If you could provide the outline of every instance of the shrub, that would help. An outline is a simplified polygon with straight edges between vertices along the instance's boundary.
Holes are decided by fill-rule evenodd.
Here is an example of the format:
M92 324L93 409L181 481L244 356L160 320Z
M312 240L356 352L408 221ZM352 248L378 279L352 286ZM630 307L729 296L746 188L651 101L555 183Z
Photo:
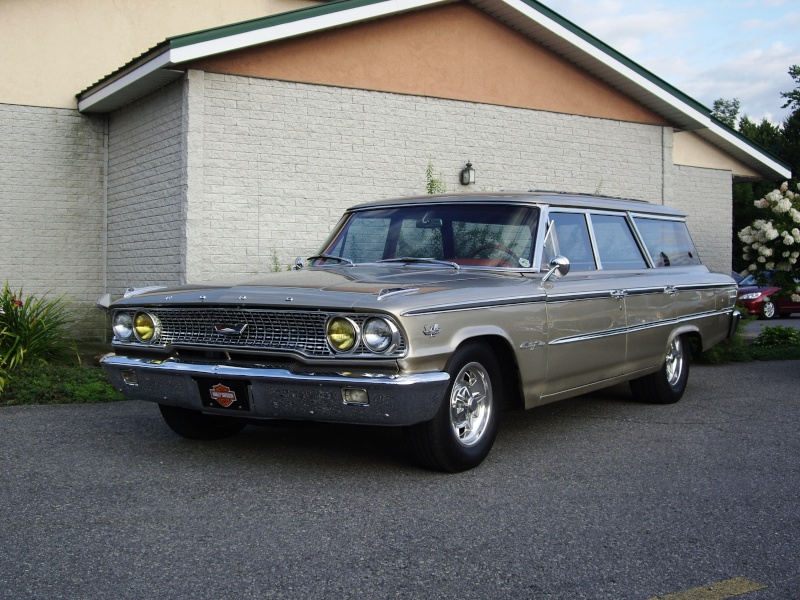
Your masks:
M0 393L9 380L13 370L26 363L43 363L72 354L77 356L74 343L69 337L64 328L71 321L68 311L68 304L64 297L49 299L45 295L40 298L29 296L23 300L22 290L13 293L6 281L0 299Z
M766 348L785 347L800 346L800 330L791 327L779 326L771 326L764 328L752 345L757 348Z
M780 294L792 298L795 302L800 301L800 286L795 280L795 274L800 258L800 194L790 190L787 183L783 183L780 188L772 191L762 198L754 202L755 207L761 210L764 218L758 219L737 234L744 245L743 259L751 261L748 270L758 276L760 283L765 283L762 271L772 271L775 284L781 288Z

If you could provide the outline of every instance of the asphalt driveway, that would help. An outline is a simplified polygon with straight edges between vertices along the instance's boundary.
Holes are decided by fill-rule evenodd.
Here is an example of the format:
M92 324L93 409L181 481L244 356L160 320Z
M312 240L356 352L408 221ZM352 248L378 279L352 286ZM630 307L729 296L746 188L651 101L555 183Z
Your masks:
M418 469L407 462L399 434L393 430L336 426L247 428L239 437L209 444L179 439L162 424L156 406L132 401L98 406L0 407L0 598L542 598L643 599L739 578L764 586L741 597L747 600L798 597L800 544L800 361L719 366L694 366L686 396L675 406L650 406L631 403L627 387L506 416L495 449L482 466L468 473L445 475Z

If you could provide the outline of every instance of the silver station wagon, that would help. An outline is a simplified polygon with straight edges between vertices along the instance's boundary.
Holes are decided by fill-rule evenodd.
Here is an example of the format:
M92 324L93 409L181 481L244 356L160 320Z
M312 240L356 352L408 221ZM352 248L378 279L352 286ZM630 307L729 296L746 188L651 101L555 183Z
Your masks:
M475 467L488 455L496 436L502 410L529 408L628 381L637 400L671 404L682 397L688 381L690 348L705 350L733 333L739 318L734 309L738 289L730 276L711 273L701 264L680 211L642 202L542 192L459 194L398 199L362 204L347 211L317 255L297 262L293 270L226 283L131 291L111 306L114 352L101 361L116 388L127 396L158 403L167 426L186 438L211 439L237 434L246 424L280 419L403 426L410 451L420 465L453 473Z

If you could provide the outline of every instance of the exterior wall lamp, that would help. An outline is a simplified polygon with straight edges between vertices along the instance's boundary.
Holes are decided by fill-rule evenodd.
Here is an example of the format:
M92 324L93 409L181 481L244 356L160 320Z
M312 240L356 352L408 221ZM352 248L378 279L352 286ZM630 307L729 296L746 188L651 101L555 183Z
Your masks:
M468 161L465 168L461 171L460 178L461 184L464 185L475 184L475 171L473 167L471 162Z

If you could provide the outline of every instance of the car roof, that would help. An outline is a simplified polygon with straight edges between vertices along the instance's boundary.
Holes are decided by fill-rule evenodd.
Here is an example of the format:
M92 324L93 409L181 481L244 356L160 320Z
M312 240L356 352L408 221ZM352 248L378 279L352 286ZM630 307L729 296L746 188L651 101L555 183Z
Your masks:
M585 194L542 191L530 191L528 192L497 192L455 193L406 197L381 200L355 205L348 210L359 211L374 208L384 208L398 206L458 203L513 203L559 207L625 211L662 216L685 218L685 212L666 206L651 204L645 201Z

